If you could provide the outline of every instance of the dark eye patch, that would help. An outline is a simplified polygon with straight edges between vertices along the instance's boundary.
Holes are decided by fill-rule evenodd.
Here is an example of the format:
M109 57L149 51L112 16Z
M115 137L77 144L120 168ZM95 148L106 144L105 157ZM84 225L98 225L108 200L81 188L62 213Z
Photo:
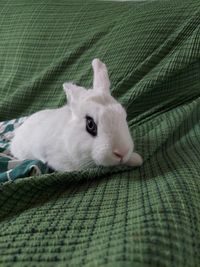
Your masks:
M87 115L86 116L86 129L89 134L95 137L96 135L97 137L97 127L96 123L95 123L93 118Z

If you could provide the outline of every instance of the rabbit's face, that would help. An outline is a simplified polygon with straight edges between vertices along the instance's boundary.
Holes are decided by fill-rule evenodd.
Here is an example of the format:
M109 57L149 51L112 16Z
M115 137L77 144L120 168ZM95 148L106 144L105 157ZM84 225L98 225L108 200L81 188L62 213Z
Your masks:
M75 139L75 150L82 162L93 162L97 165L109 166L121 164L127 162L131 155L133 150L133 142L129 132L128 126L126 120L126 113L122 106L112 97L102 94L93 94L93 90L89 90L73 105L71 105L71 109L73 116L72 134Z

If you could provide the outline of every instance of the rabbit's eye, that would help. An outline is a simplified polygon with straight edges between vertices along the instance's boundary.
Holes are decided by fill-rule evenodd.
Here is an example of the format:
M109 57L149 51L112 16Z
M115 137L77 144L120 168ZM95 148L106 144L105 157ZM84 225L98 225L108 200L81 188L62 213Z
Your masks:
M86 128L87 132L93 136L96 136L97 134L97 126L92 117L88 116L86 116Z

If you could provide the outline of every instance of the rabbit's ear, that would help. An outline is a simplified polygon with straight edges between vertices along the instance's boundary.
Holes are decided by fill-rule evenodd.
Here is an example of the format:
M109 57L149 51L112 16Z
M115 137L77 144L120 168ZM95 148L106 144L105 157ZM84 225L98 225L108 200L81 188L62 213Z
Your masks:
M66 94L67 98L69 104L76 101L80 98L80 96L84 94L86 90L85 89L85 88L78 86L72 82L67 82L63 84L63 88Z
M93 71L93 89L96 90L106 93L110 94L110 82L106 65L98 59L93 59L92 63Z

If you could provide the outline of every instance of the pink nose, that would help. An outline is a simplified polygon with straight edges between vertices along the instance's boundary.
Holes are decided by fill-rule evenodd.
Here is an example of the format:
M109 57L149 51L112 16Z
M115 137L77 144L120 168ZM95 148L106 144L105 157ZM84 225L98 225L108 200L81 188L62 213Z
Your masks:
M114 150L113 153L115 156L121 159L123 158L123 155L119 152L116 150Z
M113 154L117 157L121 159L123 159L123 158L127 153L129 151L123 151L115 149L113 152Z

